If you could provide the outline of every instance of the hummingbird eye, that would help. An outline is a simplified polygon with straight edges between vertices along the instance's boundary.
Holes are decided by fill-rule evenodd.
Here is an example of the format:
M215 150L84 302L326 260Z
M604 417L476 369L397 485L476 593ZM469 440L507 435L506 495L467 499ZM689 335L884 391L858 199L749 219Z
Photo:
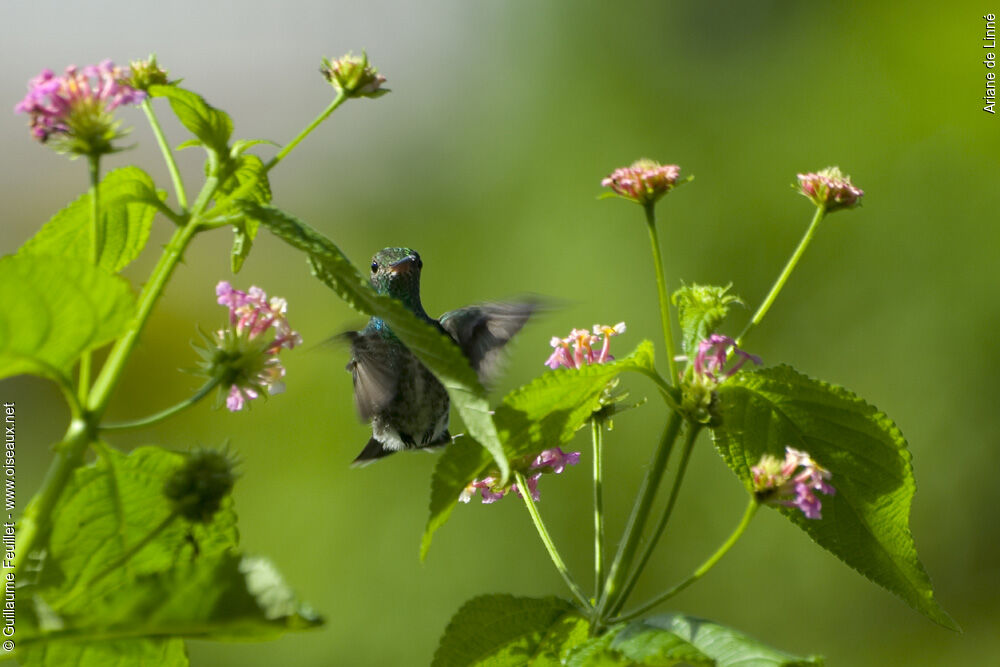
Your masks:
M373 273L377 272L378 268L378 263L374 260L371 265L371 269L372 273Z

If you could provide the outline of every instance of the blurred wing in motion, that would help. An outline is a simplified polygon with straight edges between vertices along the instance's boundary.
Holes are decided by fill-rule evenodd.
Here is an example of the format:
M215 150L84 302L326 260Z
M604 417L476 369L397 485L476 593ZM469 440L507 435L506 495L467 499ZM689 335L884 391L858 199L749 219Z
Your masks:
M352 372L355 403L361 419L367 422L384 410L392 401L398 391L398 374L392 370L396 356L388 342L376 332L360 332L348 332L343 335L351 344L352 358L345 368Z
M517 302L513 303L487 303L470 306L445 313L439 320L442 327L457 343L466 356L477 373L481 382L488 386L499 372L503 346L520 330L531 315L538 308L538 304L533 302Z

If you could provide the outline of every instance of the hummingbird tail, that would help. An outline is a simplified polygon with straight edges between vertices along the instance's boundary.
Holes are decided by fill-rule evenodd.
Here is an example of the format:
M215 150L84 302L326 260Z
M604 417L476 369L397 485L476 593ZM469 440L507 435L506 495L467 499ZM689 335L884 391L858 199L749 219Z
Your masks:
M379 459L394 453L398 450L385 447L381 442L372 437L360 453L354 460L351 465L352 468L363 467L370 464Z

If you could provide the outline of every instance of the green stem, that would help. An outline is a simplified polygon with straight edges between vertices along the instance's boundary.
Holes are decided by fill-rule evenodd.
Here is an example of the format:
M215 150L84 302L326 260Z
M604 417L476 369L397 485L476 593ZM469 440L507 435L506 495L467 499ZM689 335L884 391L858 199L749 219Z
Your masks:
M605 611L613 607L617 600L623 577L629 570L641 537L644 526L682 423L679 413L672 411L662 437L640 487L636 502L630 515L617 553L609 572L606 585L598 604L597 614L599 619L605 619Z
M178 203L183 211L187 210L188 205L186 193L181 176L172 152L168 144L154 111L149 96L142 103L142 108L150 125L165 161L171 177Z
M603 434L601 421L595 418L591 418L591 426L593 446L593 464L594 486L593 490L595 543L594 548L594 570L595 576L593 600L595 604L600 598L605 575L604 542L603 471Z
M342 89L327 108L322 112L304 129L290 142L282 149L265 165L264 170L266 174L283 159L309 134L317 127L335 110L349 97Z
M764 301L736 340L736 346L740 345L750 329L761 321L777 297L811 241L821 221L825 215L826 211L825 206L818 206L811 223L788 262Z
M536 529L553 563L578 602L585 608L592 608L591 604L587 599L582 590L570 573L554 544L541 518L524 477L521 472L514 472L517 484Z
M680 460L667 503L658 523L646 545L639 559L638 563L633 569L615 605L609 611L611 615L618 613L627 600L654 551L657 544L664 531L673 511L686 470L694 444L701 429L701 425L693 425L688 428L685 438Z
M641 615L677 594L702 577L726 554L746 530L760 505L752 495L750 501L739 524L734 531L717 551L711 556L685 580L665 592L641 605L635 609L612 620L615 623L631 620Z
M15 560L14 573L16 577L32 550L36 539L48 529L48 524L51 513L72 471L82 463L83 453L92 438L92 432L86 420L79 418L72 420L63 439L56 447L54 460L46 473L38 493L32 498L18 522L15 543Z
M114 389L124 371L125 365L136 344L153 309L190 241L197 232L197 220L193 216L187 225L176 230L145 285L139 297L136 313L125 332L116 342L112 348L99 376L96 380L87 406L93 415L94 423L98 422L106 409Z
M103 228L100 223L99 183L100 179L100 156L89 156L88 161L90 185L89 189L90 201L90 259L93 266L98 266L103 245ZM86 402L90 387L91 365L92 360L91 353L88 349L80 356L78 383L78 398L80 403Z
M662 259L656 226L655 213L655 204L651 203L644 206L655 268L660 307L660 311L669 371L668 381L671 385L677 382L677 371L671 321L671 315L669 297L666 285Z
M136 428L153 424L168 418L194 405L203 398L221 382L221 378L214 378L203 386L192 396L160 412L135 420L99 425L100 430L116 430Z

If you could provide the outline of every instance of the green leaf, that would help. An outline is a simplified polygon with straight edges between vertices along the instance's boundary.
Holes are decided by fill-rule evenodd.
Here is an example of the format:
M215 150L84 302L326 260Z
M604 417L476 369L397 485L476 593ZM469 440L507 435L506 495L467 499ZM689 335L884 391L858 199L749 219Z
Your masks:
M566 444L601 405L601 398L607 385L622 371L636 371L648 375L655 374L652 343L644 340L628 357L611 363L590 365L579 369L560 369L545 373L531 382L509 393L495 412L494 420L502 441L505 454L509 460ZM466 485L489 467L490 459L476 453L474 448L459 439L443 451L432 476L429 515L421 545L421 559L426 558L433 534L449 517Z
M367 314L378 316L390 324L393 331L403 342L443 384L460 415L471 437L487 449L497 463L504 481L509 476L509 465L494 426L486 393L469 363L454 341L434 327L416 317L398 301L376 293L361 274L332 241L292 216L277 209L245 201L242 208L250 218L257 219L273 233L294 247L307 253L315 275L355 309Z
M183 640L177 639L122 639L111 641L71 641L29 645L16 650L17 661L24 667L65 667L69 665L76 667L128 667L134 665L147 665L161 667L188 667L189 663Z
M951 629L959 629L954 621L936 602L929 578L918 557L908 524L915 484L907 444L893 420L846 389L809 378L785 366L739 374L719 387L717 415L722 424L712 430L715 444L728 465L750 488L750 469L765 452L782 458L786 445L808 452L819 465L830 470L836 495L822 497L822 520L808 520L798 511L784 506L778 510L822 546L869 579L891 591L932 620Z
M693 284L684 286L673 292L672 301L678 308L678 317L682 331L682 344L684 352L692 359L697 352L698 343L717 330L727 314L732 303L743 304L738 296L727 294L731 284L724 287L718 286Z
M139 168L131 166L112 171L100 182L99 193L100 215L104 241L100 254L99 266L112 273L117 273L139 255L147 242L152 221L158 207L166 195L163 191L157 191L151 178ZM91 253L91 195L86 193L57 213L20 249L19 253L35 255L55 255L89 261Z
M150 96L167 98L173 111L183 125L200 140L203 145L222 156L229 155L228 143L233 127L231 119L227 113L211 106L199 95L191 91L172 85L154 85L149 87Z
M555 597L529 598L498 594L479 596L465 603L450 621L442 637L432 662L432 667L458 667L545 664L551 664L546 656L536 664L533 660L540 648L545 653L571 636L578 636L579 621L581 617L570 602Z
M237 191L247 183L253 186L244 191L242 197L266 205L272 197L266 170L260 158L254 155L247 155L236 153L237 144L241 142L236 142L233 147L234 159L226 161L219 190L221 195L215 211L222 215L232 214L233 210L233 202L226 201L226 197ZM233 224L234 238L231 254L231 269L234 274L238 273L250 252L260 224L257 219L245 215Z
M567 613L549 626L545 635L532 656L530 663L533 667L555 667L567 664L568 657L574 648L590 640L589 633L589 623L586 618L576 613Z
M805 667L809 665L823 665L823 659L817 656L800 657L774 649L738 631L708 620L681 614L663 614L635 621L627 625L615 639L613 646L620 647L627 656L637 656L656 649L660 644L669 645L675 637L691 645L718 667Z
M231 149L231 157L236 157L240 155L250 148L256 145L265 144L273 146L278 146L277 142L265 139L242 139L234 142Z
M89 597L86 606L74 612L61 615L56 625L46 632L19 632L19 645L87 640L96 636L113 640L129 637L147 638L170 637L221 640L262 640L275 638L288 631L303 630L321 626L323 621L307 604L300 603L271 562L264 558L225 552L209 557L180 559L168 570L136 578L127 585L108 590L103 595Z
M58 613L89 610L96 593L126 585L131 578L169 570L175 563L212 556L235 548L239 540L231 498L226 498L220 510L208 524L191 524L178 517L121 565L116 564L172 514L172 508L163 493L164 482L186 461L184 455L154 447L139 447L127 456L101 443L99 460L75 470L54 510L46 564L58 569L63 581L41 592L54 611Z
M65 380L74 362L83 352L100 346L121 334L132 317L134 302L128 282L80 260L56 256L21 254L0 258L0 283L4 288L4 304L0 312L0 378L27 372Z

